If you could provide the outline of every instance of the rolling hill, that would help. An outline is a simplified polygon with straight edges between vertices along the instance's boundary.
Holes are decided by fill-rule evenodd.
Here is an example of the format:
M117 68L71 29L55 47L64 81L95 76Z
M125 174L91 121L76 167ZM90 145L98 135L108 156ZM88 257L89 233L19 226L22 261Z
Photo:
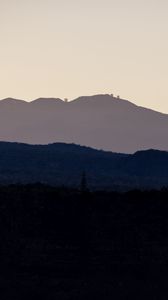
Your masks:
M159 151L155 150L139 151L134 154L124 154L107 152L73 144L58 143L46 145L31 145L15 143L0 142L0 184L29 183L34 183L39 182L57 186L66 186L78 188L80 185L82 173L84 170L86 174L89 189L126 190L136 188L160 188L164 186L168 186L168 152Z

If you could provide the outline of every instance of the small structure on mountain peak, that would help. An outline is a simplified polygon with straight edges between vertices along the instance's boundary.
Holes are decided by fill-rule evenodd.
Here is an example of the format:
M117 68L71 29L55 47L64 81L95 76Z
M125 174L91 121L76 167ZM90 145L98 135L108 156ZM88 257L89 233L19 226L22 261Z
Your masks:
M66 102L68 102L68 98L64 98L64 102L68 103Z

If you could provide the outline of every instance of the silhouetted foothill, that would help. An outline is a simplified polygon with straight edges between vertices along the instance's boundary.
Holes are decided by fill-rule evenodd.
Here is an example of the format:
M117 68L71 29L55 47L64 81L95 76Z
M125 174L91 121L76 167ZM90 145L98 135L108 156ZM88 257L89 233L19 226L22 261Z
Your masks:
M73 144L58 143L47 145L34 145L0 142L0 184L27 183L35 183L37 182L49 184L55 186L66 186L80 189L81 191L90 190L99 190L97 189L124 191L137 188L143 189L160 188L168 186L168 152L159 151L155 150L139 151L134 154L126 154L107 152ZM82 174L81 170L85 170Z

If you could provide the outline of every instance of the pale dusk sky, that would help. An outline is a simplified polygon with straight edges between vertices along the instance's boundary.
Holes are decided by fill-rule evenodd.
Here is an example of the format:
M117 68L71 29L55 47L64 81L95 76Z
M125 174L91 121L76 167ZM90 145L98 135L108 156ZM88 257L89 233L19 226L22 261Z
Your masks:
M71 100L79 96L106 93L118 95L139 105L152 108L168 114L168 0L63 0L0 0L0 99L10 97L27 100L32 100L39 97L54 97L67 98Z

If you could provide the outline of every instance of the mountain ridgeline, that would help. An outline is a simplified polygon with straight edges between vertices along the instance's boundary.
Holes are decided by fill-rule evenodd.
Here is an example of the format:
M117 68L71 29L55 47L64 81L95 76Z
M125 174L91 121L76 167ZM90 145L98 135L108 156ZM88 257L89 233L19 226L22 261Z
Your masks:
M164 186L168 186L168 152L153 150L139 151L134 154L122 154L103 151L77 145L71 144L58 143L46 145L33 145L14 143L0 142L0 184L14 184L19 183L23 184L39 182L55 186L63 186L78 188L80 185L83 171L85 172L88 187L92 190L98 189L111 190L127 190L137 188L145 189L160 188Z
M168 150L168 140L167 136L168 122L168 115L157 112L152 110L137 106L126 100L119 99L109 95L97 95L88 97L81 97L75 100L68 102L53 98L42 98L29 102L9 98L0 101L0 141L16 142L32 144L46 144L58 142L65 143L73 143L104 150L109 151L127 153L133 153L139 150L153 149Z

